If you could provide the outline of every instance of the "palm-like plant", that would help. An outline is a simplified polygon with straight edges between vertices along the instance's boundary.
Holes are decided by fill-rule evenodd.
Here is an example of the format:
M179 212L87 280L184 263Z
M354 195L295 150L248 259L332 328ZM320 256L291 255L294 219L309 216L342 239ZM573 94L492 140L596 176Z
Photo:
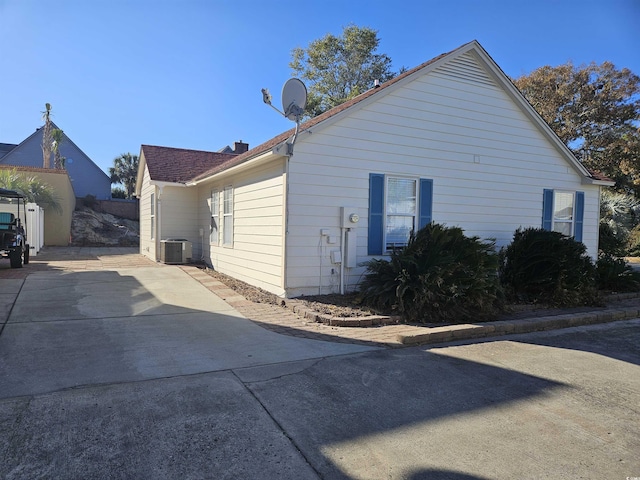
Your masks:
M49 207L59 213L62 211L59 199L56 195L54 189L48 184L33 176L27 175L14 169L0 169L0 187L10 190L16 191L26 196L27 200L44 207Z
M411 236L407 246L391 253L390 260L375 259L366 263L368 271L361 285L360 293L363 304L385 309L394 308L409 322L460 322L486 320L494 317L502 308L503 295L497 273L499 260L492 241L482 241L477 237L467 237L460 228L431 223Z
M52 142L51 144L54 155L54 168L59 169L65 169L65 162L66 158L61 156L60 147L64 139L64 135L62 130L58 129L53 129L51 132L51 136Z
M45 111L42 112L42 119L44 120L43 135L42 143L43 159L43 168L50 168L50 160L52 148L52 135L51 137L52 127L50 118L51 114L51 106L48 102L45 105Z
M631 232L637 227L640 214L640 202L634 195L605 190L601 194L600 209L600 234L599 241L600 249L605 253L619 256L623 256L628 251Z
M108 168L112 183L121 183L125 188L127 198L132 198L135 189L138 167L138 156L130 153L125 153L114 159L114 167Z
M507 293L516 301L547 304L567 307L597 304L599 300L596 289L595 267L586 252L586 246L573 238L554 231L549 231L539 228L520 228L514 234L513 241L500 251L501 261L500 275L502 283Z

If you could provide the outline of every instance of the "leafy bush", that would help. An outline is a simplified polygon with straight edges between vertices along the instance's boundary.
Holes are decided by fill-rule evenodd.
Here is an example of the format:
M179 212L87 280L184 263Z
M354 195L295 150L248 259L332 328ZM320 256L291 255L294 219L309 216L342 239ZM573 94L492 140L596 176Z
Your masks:
M97 199L94 195L90 194L88 194L84 197L83 202L85 207L95 210L97 203Z
M126 199L126 193L124 189L117 187L113 187L111 191L111 195L112 199Z
M629 235L628 245L628 249L627 256L640 256L640 226L635 226L631 231Z
M599 248L602 253L617 256L625 256L638 245L638 226L640 215L640 202L633 194L617 192L606 189L602 191L600 205L600 221Z
M600 256L596 263L597 277L597 284L599 289L617 292L621 292L636 291L640 290L640 272L633 270L624 259L605 254Z
M587 254L585 245L569 237L556 232L533 228L519 229L515 232L512 243L500 251L501 265L500 276L502 284L511 300L526 303L540 303L561 306L593 305L598 303L595 275L595 267Z
M360 288L360 294L363 304L382 309L395 308L407 322L460 322L488 320L502 310L502 291L497 274L499 259L492 241L483 242L477 237L466 237L462 229L431 223L411 236L407 246L392 253L389 260L375 259L366 263L368 269Z
M604 255L618 256L622 256L626 254L628 245L628 241L627 238L623 237L616 233L610 223L606 222L600 222L599 229L599 249Z

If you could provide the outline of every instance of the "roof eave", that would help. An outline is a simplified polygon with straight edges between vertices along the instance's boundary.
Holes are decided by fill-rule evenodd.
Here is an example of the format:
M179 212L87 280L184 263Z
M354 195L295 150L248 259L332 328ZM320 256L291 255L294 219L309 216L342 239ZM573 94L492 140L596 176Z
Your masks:
M274 149L259 153L255 156L249 158L241 163L204 177L185 182L185 186L195 186L230 175L235 174L262 164L267 163L276 159L285 157L286 155L276 153Z
M596 179L592 177L588 177L590 178L583 178L582 182L583 184L594 185L611 187L615 186L616 182L612 180L608 180Z

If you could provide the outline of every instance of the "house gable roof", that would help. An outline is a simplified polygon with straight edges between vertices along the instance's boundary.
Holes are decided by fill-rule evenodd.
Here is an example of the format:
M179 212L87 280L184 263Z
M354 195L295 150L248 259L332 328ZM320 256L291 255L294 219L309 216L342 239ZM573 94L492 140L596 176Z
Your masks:
M238 155L231 153L212 152L159 146L141 145L141 155L148 170L151 180L155 181L175 183L184 183L217 166L223 165L235 159Z
M33 133L9 151L4 156L0 156L0 163L7 165L11 165L10 160L13 154L20 151L20 147L21 147L31 141L34 136L39 135L42 137L42 127L38 127ZM71 145L88 160L88 164L98 173L103 175L104 177L109 178L107 174L70 139L61 128L64 136L64 143ZM53 122L51 122L52 130L60 128ZM3 144L7 146L11 144Z
M0 159L16 147L19 146L16 144L0 143Z
M512 99L555 147L576 172L587 182L612 186L614 182L600 174L590 171L576 159L572 153L534 109L506 75L478 42L474 40L451 51L440 55L399 75L375 88L371 89L366 92L311 119L300 125L298 134L305 132L321 124L326 124L341 117L346 111L366 104L368 100L375 96L384 95L401 86L413 80L416 75L422 75L434 69L457 56L472 52L493 78L507 93ZM198 175L193 175L192 180L197 183L225 170L242 164L270 151L277 151L280 146L294 135L295 127L263 143L225 163L214 166Z

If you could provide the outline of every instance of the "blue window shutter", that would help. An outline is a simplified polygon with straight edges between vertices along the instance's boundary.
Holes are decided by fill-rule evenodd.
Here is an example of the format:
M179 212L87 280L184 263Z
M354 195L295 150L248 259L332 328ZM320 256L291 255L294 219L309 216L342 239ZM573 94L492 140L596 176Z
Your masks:
M545 189L543 196L543 209L542 228L545 230L552 230L553 210L553 205L554 191L550 189Z
M383 233L384 199L384 174L370 174L369 207L368 240L368 255L381 255L383 252Z
M584 192L577 191L575 197L575 203L576 201L575 210L574 240L582 242L583 233L583 229L584 209L585 196Z
M429 179L420 179L420 189L419 212L419 219L418 230L421 229L427 225L432 221L432 211L433 189L433 180Z

